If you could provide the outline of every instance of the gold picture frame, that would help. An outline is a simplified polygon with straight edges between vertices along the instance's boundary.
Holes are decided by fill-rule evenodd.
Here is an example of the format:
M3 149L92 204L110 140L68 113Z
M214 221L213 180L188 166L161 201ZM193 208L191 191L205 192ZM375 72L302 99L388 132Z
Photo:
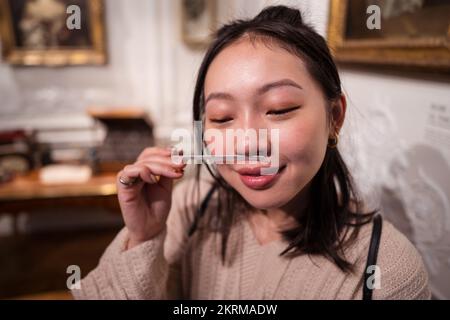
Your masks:
M388 21L389 31L383 30L383 21L381 25L383 32L379 32L373 36L368 29L357 32L349 36L350 31L349 24L361 18L350 16L356 12L350 5L364 5L367 7L358 9L361 16L362 9L366 9L371 2L380 4L388 3L378 0L358 0L359 4L352 0L330 0L330 12L328 30L328 43L337 61L344 64L369 65L379 67L396 67L419 71L431 71L446 74L450 73L450 21L438 21L439 17L445 16L442 12L442 8L426 8L409 11L402 16L402 12L396 17L397 29L405 28L409 32L396 31L396 26L392 21ZM435 17L435 29L440 31L433 34L420 35L421 27L414 27L414 19L420 19L420 15L428 18L424 23L430 23L430 17ZM363 11L365 20L368 16L367 11ZM446 14L450 8L450 2L449 7L445 6ZM425 31L431 33L430 29ZM422 4L427 2L422 0ZM441 10L435 12L431 10Z
M7 63L20 66L58 66L81 65L102 65L106 63L105 33L104 20L104 7L103 0L51 0L29 2L29 0L0 0L0 34L2 42L2 57ZM77 30L70 30L66 26L66 20L69 15L66 11L67 6L74 4L81 6L81 28ZM60 29L49 27L49 6L54 9L55 15L52 21ZM51 31L51 38L47 35Z
M196 49L202 49L208 46L212 39L212 35L217 26L217 0L180 0L181 22L181 33L183 42L189 47Z

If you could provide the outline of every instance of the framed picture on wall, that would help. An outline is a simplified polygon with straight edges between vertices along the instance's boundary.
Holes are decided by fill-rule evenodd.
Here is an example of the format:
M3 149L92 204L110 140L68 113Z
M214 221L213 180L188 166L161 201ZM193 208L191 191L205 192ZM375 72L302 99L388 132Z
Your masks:
M350 64L361 64L383 66L399 66L410 69L450 73L450 0L330 0L330 15L328 35L329 44L338 62ZM368 27L368 20L372 14L378 14L379 18L378 28ZM375 7L376 11L368 10L369 6Z
M2 55L4 60L12 65L41 66L84 65L100 65L106 63L103 0L0 0L0 34L2 42Z
M198 48L203 48L207 46L211 40L211 34L215 31L217 22L217 14L216 10L217 4L216 0L181 0L181 26L182 38L185 44L191 47Z

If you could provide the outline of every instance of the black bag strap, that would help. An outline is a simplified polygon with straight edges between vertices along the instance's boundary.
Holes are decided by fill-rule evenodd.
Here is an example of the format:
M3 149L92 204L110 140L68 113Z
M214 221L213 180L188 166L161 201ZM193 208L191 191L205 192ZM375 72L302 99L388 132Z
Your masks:
M213 194L216 189L216 184L214 184L209 190L198 208L194 217L193 223L191 225L188 232L188 235L190 238L195 231L197 227L198 222L203 215Z
M370 243L368 255L366 265L364 272L363 295L363 300L372 300L373 288L368 287L368 280L371 275L368 271L369 266L376 265L381 235L382 229L382 216L379 214L373 218L373 225Z

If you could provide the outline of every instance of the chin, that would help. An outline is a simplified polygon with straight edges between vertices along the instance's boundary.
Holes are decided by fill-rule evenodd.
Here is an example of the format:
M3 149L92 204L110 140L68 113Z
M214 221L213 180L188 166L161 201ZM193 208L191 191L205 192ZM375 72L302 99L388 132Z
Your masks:
M249 190L244 192L240 192L241 196L253 207L257 209L264 210L279 208L283 206L290 201L288 199L284 199L284 197L281 197L271 189L263 190L257 191Z
M278 202L262 201L257 201L259 200L253 201L248 201L247 199L247 202L251 204L253 208L261 210L267 210L279 208L283 206L283 203Z

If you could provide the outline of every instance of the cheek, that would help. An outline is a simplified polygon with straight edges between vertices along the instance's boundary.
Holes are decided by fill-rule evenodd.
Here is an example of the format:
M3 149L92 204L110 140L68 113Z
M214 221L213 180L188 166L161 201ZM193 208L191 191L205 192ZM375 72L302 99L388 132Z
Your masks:
M325 119L315 119L318 121L298 121L287 126L280 130L280 155L290 161L294 162L298 161L310 163L319 161L321 163L325 153L328 141L328 132Z

